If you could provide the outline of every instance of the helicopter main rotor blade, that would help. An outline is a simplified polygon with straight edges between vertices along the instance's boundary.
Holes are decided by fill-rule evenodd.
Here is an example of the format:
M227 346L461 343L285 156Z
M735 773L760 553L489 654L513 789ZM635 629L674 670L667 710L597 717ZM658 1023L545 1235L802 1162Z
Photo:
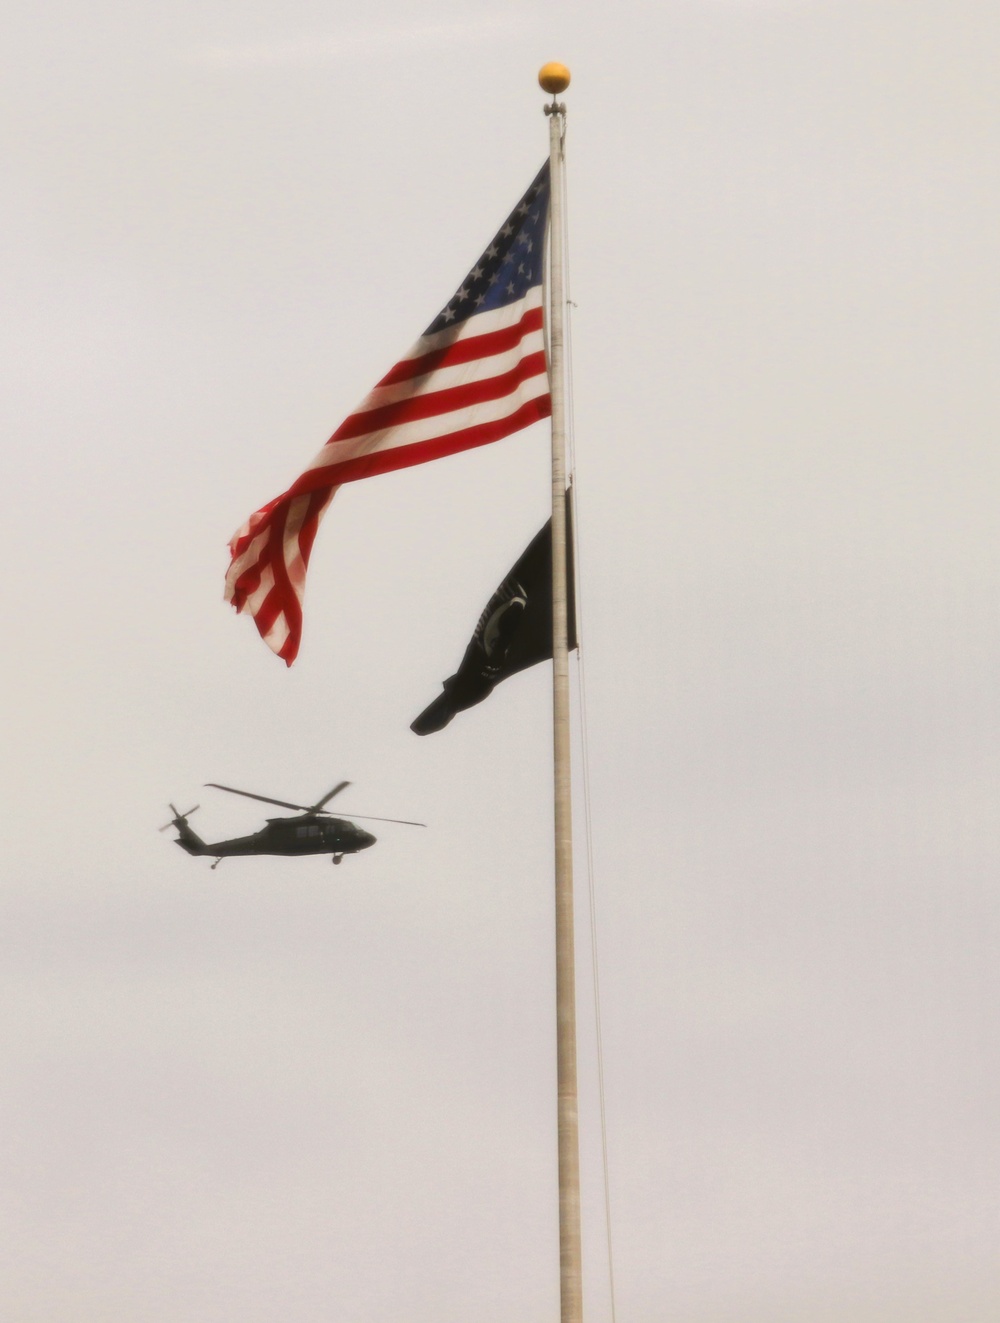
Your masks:
M218 783L204 783L208 786L266 803L295 810L308 812L312 811L312 807L280 800L222 785Z
M319 811L335 796L352 783L346 780L341 782L336 786L324 797L311 807L311 811Z
M360 815L352 813L346 813L342 816L349 818L359 818L362 820L371 820L395 823L402 825L411 825L419 827L427 827L425 823L409 821L371 815Z

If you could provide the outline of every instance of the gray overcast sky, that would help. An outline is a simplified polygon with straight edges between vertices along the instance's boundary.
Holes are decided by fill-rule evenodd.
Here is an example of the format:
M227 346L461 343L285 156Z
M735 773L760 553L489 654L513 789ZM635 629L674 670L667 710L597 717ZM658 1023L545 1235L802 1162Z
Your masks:
M330 508L313 552L301 659L289 672L221 601L227 539L250 511L278 493L442 306L543 160L548 136L534 75L546 58L569 63L571 266L581 569L618 1323L986 1323L1000 1316L1000 1063L998 386L1000 10L982 3L707 0L334 6L304 0L77 6L13 0L0 19L0 233L4 667L0 937L0 1323L468 1323L540 1323L557 1315L548 672L536 667L426 741L407 728L456 664L483 602L546 514L547 432L539 426L487 449L345 488ZM195 823L208 838L254 829L260 807L201 788L208 779L309 802L345 776L344 810L427 820L427 832L385 826L375 849L344 861L227 860L215 873L158 834L168 802L202 805ZM609 1319L584 859L579 860L587 1316Z

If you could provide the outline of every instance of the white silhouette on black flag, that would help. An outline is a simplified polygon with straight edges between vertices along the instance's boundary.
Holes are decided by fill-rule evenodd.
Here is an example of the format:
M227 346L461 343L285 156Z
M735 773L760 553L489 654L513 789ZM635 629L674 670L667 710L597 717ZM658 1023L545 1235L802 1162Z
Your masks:
M411 723L411 729L420 736L443 729L457 713L482 702L499 682L522 670L552 657L552 572L551 519L532 540L488 602L482 614L457 672L443 682L443 692ZM577 647L570 496L567 492L567 551L568 633L570 650Z

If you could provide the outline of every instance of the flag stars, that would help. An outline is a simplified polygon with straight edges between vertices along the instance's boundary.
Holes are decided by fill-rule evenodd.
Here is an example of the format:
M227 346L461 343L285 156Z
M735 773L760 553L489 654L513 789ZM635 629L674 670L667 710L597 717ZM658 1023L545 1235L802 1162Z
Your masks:
M544 220L548 201L547 187L535 185L525 195L472 268L462 285L433 325L436 331L450 324L458 325L477 312L500 308L524 295L541 277L535 275L536 263L528 257L542 247L541 226Z

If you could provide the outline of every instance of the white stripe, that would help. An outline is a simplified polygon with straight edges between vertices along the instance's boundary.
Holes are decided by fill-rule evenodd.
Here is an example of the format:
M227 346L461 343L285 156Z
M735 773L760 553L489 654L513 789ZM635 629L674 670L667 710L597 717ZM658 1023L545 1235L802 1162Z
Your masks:
M256 590L247 597L243 609L253 616L257 614L274 585L273 569L270 565L266 565L261 572L260 582Z
M291 632L284 614L280 612L271 627L262 637L267 644L275 653L279 653Z
M311 498L308 494L294 498L291 502L286 517L282 551L286 566L286 570L297 597L301 601L305 578L306 568L299 547L298 538Z
M447 436L470 427L501 420L516 412L526 402L547 395L549 388L547 372L543 371L519 384L517 390L499 398L433 417L377 430L348 440L327 444L308 467L306 472L338 464L360 456L410 446L429 439Z
M261 554L267 543L269 535L269 526L265 525L263 531L255 537L244 552L237 558L232 560L226 576L226 589L225 600L231 600L234 595L237 583L241 575L248 569L256 565ZM252 521L248 522L234 537L234 541L248 532Z
M403 400L419 397L502 375L511 370L525 357L544 350L544 334L540 328L526 334L519 342L506 351L465 363L434 369L423 375L388 386L374 388L354 412L355 415Z
M518 323L526 311L542 306L542 286L532 286L521 299L499 308L476 313L457 327L446 327L432 334L421 336L409 350L397 361L404 362L466 339L505 329Z

